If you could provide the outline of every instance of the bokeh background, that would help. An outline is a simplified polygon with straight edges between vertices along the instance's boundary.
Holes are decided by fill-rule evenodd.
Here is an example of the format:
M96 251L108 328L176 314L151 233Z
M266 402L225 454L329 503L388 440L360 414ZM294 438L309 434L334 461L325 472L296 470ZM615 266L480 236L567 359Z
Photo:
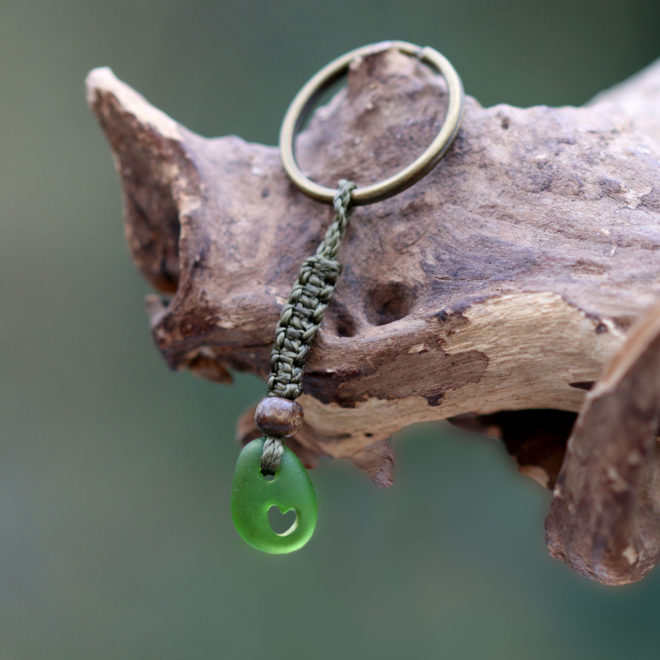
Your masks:
M440 424L405 430L394 441L398 462L396 486L381 492L353 467L328 461L313 474L320 503L320 526L309 547L291 556L269 557L251 550L234 534L229 513L229 488L235 458L234 423L238 413L261 395L262 384L241 374L230 388L169 371L152 344L142 303L149 288L133 268L123 241L119 190L106 142L84 103L83 79L90 67L107 65L165 111L195 131L208 135L235 133L249 140L274 143L284 109L301 84L320 66L349 48L390 37L435 46L453 61L469 92L485 104L579 104L646 65L659 54L660 8L656 0L526 0L339 1L113 0L0 0L0 34L0 648L0 659L211 658L486 658L490 659L657 658L660 645L660 569L640 584L614 590L590 583L547 556L542 523L550 496L519 474L498 444L453 431Z

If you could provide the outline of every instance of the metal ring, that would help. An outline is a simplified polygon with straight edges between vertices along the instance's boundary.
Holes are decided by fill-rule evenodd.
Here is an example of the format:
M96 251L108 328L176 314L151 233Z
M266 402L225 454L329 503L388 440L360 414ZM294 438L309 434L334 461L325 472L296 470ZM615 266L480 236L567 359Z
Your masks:
M420 179L434 167L451 145L459 130L463 115L464 95L462 83L454 68L444 56L430 47L423 48L407 42L393 41L368 45L351 51L334 60L319 71L303 86L288 108L281 127L279 141L282 164L289 177L298 188L308 195L319 200L332 203L336 190L321 185L306 177L300 169L295 158L295 138L318 96L334 82L344 75L350 64L355 58L393 47L407 55L414 56L440 73L445 78L448 94L448 104L444 120L439 132L424 152L411 164L391 177L377 183L354 189L351 200L355 204L365 204L382 200L408 187Z

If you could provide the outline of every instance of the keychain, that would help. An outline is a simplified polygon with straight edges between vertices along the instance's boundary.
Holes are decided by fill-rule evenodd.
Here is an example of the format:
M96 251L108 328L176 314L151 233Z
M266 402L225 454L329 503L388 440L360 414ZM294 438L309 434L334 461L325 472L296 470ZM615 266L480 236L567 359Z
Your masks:
M327 307L330 303L341 268L337 255L341 240L346 230L351 206L381 201L411 186L433 168L451 145L459 130L463 112L463 90L461 80L448 60L434 49L398 41L369 45L350 51L324 67L309 80L293 100L283 120L279 141L282 163L287 175L301 191L313 198L334 205L335 216L315 254L303 262L298 278L282 311L275 331L267 395L256 407L255 422L265 436L247 444L240 453L234 473L231 498L232 519L237 530L246 542L257 549L274 554L288 553L303 547L313 534L317 519L316 495L306 469L285 442L303 424L303 409L296 399L301 395L304 364ZM362 187L345 180L339 181L337 189L325 187L308 179L299 168L295 156L295 138L319 95L345 74L353 59L390 47L419 60L443 75L447 86L448 104L443 124L432 142L416 161L394 175L380 182ZM276 506L283 515L294 510L296 517L289 530L278 534L272 530L267 513Z

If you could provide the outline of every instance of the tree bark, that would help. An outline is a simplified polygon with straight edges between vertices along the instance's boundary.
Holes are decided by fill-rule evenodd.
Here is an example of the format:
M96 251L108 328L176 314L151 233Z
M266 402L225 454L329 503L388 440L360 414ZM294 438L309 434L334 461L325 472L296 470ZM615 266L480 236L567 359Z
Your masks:
M339 257L345 268L309 358L303 385L305 424L290 443L309 467L321 456L348 458L380 485L392 484L394 462L389 440L396 431L414 422L449 419L455 424L500 437L525 473L556 492L547 526L551 552L594 579L616 584L639 579L659 558L660 519L655 505L657 412L648 398L660 400L660 371L651 369L660 324L647 320L644 350L629 329L660 298L660 102L659 62L583 107L482 107L468 96L464 124L454 144L436 168L415 186L388 200L354 210ZM229 382L231 369L267 376L274 327L303 259L313 252L331 218L331 208L304 196L285 178L276 148L247 143L236 136L202 139L162 113L106 69L96 69L88 77L88 99L110 143L122 184L128 245L138 268L163 295L147 298L154 341L172 369L186 368L219 382ZM351 65L347 87L316 113L296 145L300 164L312 179L333 187L341 177L366 185L393 173L416 158L437 131L443 117L445 90L442 80L411 58L386 48ZM238 435L243 442L257 434L250 410L240 421ZM598 379L606 364L627 364L612 381L612 366ZM640 460L627 472L623 467L634 449ZM611 467L622 477L613 487L607 476ZM566 443L579 410L580 416L567 452Z

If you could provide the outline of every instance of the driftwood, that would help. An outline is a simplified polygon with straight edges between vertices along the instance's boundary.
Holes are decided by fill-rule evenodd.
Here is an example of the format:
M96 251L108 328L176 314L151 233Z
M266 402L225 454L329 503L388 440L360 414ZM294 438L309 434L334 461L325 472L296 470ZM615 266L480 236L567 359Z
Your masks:
M579 571L607 584L626 583L642 577L658 560L660 552L659 478L656 438L660 421L660 312L652 307L660 295L660 113L660 62L584 107L482 107L468 96L464 124L454 145L436 168L415 186L389 200L355 209L339 257L346 266L309 360L304 382L305 425L290 443L309 467L321 456L349 458L379 485L392 484L394 462L389 438L412 422L448 419L458 425L500 437L524 472L555 492L547 527L550 551ZM128 244L138 268L164 296L149 296L147 305L155 342L172 369L186 368L219 382L230 382L230 369L267 376L274 325L303 258L312 253L332 215L330 208L305 197L286 180L276 148L247 143L236 136L203 139L160 112L106 69L96 69L88 78L88 99L109 140L122 183ZM376 181L412 161L436 132L443 115L443 81L414 60L387 49L354 63L345 89L317 112L298 141L298 159L311 177L329 186L346 177L360 184ZM243 442L256 435L251 411L238 424ZM644 313L648 315L640 330L629 330Z

